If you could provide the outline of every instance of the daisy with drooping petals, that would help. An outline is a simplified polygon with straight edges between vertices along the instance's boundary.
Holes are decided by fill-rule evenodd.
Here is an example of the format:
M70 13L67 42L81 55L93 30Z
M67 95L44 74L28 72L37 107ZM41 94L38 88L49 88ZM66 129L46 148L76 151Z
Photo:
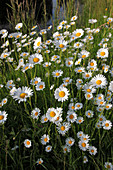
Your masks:
M65 102L63 101L68 100L69 92L67 88L63 87L60 87L56 89L54 95L56 100L57 99L58 101Z
M27 87L21 87L23 88L18 87L20 88L16 89L12 95L13 99L18 100L18 103L25 101L25 103L27 98L32 96L33 94L33 93L32 89L31 89Z
M90 82L91 85L97 87L95 88L100 88L98 87L103 88L107 85L107 82L106 77L101 74L96 75L95 78L94 76Z
M24 144L26 148L30 148L31 146L31 140L27 139L24 141Z
M39 158L36 163L38 164L36 165L41 165L43 162L42 158Z

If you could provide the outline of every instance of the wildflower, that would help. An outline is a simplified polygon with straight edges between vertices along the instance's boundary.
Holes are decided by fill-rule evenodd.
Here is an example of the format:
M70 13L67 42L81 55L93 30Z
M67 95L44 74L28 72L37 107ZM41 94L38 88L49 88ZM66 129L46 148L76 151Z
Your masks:
M33 94L33 93L32 89L29 88L25 86L25 87L20 88L20 86L17 90L16 88L13 94L12 92L11 94L13 98L13 99L18 100L18 103L25 101L25 103L27 98L32 96Z
M109 88L110 91L113 92L113 81L111 81L108 88Z
M76 123L80 124L83 123L84 120L83 117L78 117L76 121Z
M88 149L89 145L87 141L84 141L80 140L79 143L79 148L84 151L86 151Z
M77 20L78 17L76 15L72 17L71 20L72 21L73 21Z
M102 48L100 48L97 52L97 56L100 58L107 58L109 53L108 54L108 49Z
M44 123L48 121L48 117L47 119L46 115L43 115L41 118L41 123Z
M7 117L8 113L7 115L5 111L0 111L0 124L4 124L7 119Z
M107 120L106 120L102 123L103 129L108 130L110 130L112 126L112 125L111 121Z
M41 138L41 142L43 145L47 145L45 144L48 143L50 139L49 136L49 135L44 134Z
M82 37L84 33L83 29L77 29L73 32L73 36L74 35L76 39Z
M36 165L39 165L43 163L43 162L42 158L39 158L36 163L38 164Z
M108 169L108 170L112 170L113 168L113 166L111 162L105 162L105 163L104 167Z
M40 114L40 109L39 108L35 108L33 111L32 109L31 116L33 119L37 119L41 113Z
M40 48L41 44L41 37L39 37L35 40L34 45L34 50L38 48Z
M89 110L88 109L85 113L85 115L89 118L93 117L94 114L93 111Z
M81 138L82 137L84 133L81 131L80 130L77 134L77 136L80 140Z
M88 160L87 156L84 156L83 159L83 163L87 163L88 161Z
M41 83L41 78L40 77L36 77L30 81L30 84L35 85L37 85L40 81Z
M38 83L37 82L36 89L38 91L43 90L45 87L45 83L41 81Z
M97 22L97 20L95 19L89 19L89 23L91 23L92 24Z
M52 146L51 145L47 145L45 149L46 152L50 152L52 150Z
M35 54L30 55L29 60L30 65L31 64L35 64L33 65L37 64L41 64L42 61L43 63L43 58L41 54L39 54L35 53Z
M91 85L97 87L95 88L100 88L98 87L102 88L106 86L107 84L106 77L101 74L96 75L95 78L94 76L90 82Z
M56 89L54 95L56 100L57 99L58 101L65 102L63 101L68 100L69 92L67 88L63 87L60 87Z
M66 145L70 146L74 145L75 140L71 137L67 137L69 138L66 138L65 143L66 141Z
M30 148L31 146L31 140L27 139L24 141L24 144L26 148Z
M89 146L88 151L89 149L89 153L92 155L95 155L97 152L97 148L93 146Z
M69 130L70 126L70 123L68 122L62 122L64 123L60 123L57 127L59 134L65 135L65 133Z
M15 27L16 30L20 30L21 27L22 29L23 23L18 23Z
M46 117L47 117L49 121L54 122L57 118L59 115L59 114L55 108L50 108L47 110Z
M63 151L64 153L69 152L70 152L70 147L68 145L64 145L63 147L62 145Z
M83 106L83 104L81 103L76 103L75 106L75 110L80 110Z
M66 119L67 117L68 122L72 122L71 123L75 122L77 118L77 114L74 114L76 113L72 111L68 111L67 115Z

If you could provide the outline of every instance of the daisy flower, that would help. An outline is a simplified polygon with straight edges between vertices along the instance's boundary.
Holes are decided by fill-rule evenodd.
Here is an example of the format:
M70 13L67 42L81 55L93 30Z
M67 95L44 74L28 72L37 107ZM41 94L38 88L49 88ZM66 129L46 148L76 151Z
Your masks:
M38 164L36 165L39 165L43 163L43 162L42 158L39 158L36 163Z
M34 119L37 119L41 113L40 114L40 109L39 108L35 108L31 113L31 117Z
M52 72L53 77L57 77L57 78L61 76L62 76L63 72L62 70L56 70Z
M41 54L39 54L35 53L35 54L30 55L29 60L30 65L31 64L35 64L33 65L37 64L41 64L42 61L43 63L43 58Z
M47 117L49 121L54 122L57 118L59 115L59 114L55 108L50 108L47 110L46 117Z
M108 169L109 170L113 170L113 166L111 162L105 162L105 163L104 167Z
M79 148L84 151L86 151L89 147L89 145L87 141L84 141L80 140L78 144L79 144Z
M64 123L60 123L57 127L57 131L58 129L59 134L65 135L65 133L69 130L70 126L70 123L68 122L62 122Z
M69 152L70 152L70 147L68 145L64 145L63 147L62 145L63 151L64 153Z
M73 32L73 36L74 34L76 39L82 37L84 33L83 29L77 29Z
M103 88L107 85L107 82L106 77L101 74L96 75L95 78L94 76L90 82L91 85L97 87L95 88L100 88L98 87Z
M89 19L89 21L88 22L92 24L97 22L97 19Z
M79 124L83 123L84 120L83 117L78 117L76 121L77 124Z
M50 152L52 150L52 146L51 145L47 145L45 149L46 152Z
M108 54L108 49L102 48L100 48L97 52L97 56L100 58L107 58L109 53Z
M13 99L18 100L18 103L25 101L25 103L27 98L32 96L33 94L33 93L32 89L29 88L25 86L25 87L20 88L20 86L17 90L16 88L13 94L12 92L12 95Z
M87 163L88 161L88 160L87 156L84 156L83 159L83 163Z
M38 48L40 48L41 44L41 37L38 37L34 42L34 50Z
M65 87L60 87L56 89L54 93L55 99L57 99L58 101L65 102L63 101L68 100L69 92L67 88Z
M39 81L41 82L37 83L36 88L37 91L43 90L45 87L45 82Z
M76 103L75 106L75 110L80 110L83 106L83 104L81 103Z
M41 138L41 142L43 145L47 145L45 144L48 143L50 139L49 136L49 135L44 134Z
M106 120L102 123L103 129L108 130L110 130L112 126L112 125L111 121L107 120Z
M93 146L89 146L88 151L89 149L89 153L92 155L95 155L97 152L97 148Z
M74 113L76 112L70 111L67 112L67 117L66 117L68 122L72 122L71 123L75 122L77 118L77 114Z
M94 114L93 111L89 110L88 109L85 113L85 114L88 118L92 118Z
M77 20L78 17L76 15L72 17L71 20L72 21L73 21Z
M41 83L41 78L39 77L35 77L34 79L30 81L30 84L35 85L37 85L40 81Z
M22 29L23 23L18 23L15 27L16 30L20 30L21 27Z
M48 121L48 117L47 119L46 115L43 115L41 118L41 123L44 123Z
M71 137L67 137L69 138L66 138L65 143L66 141L66 145L70 146L74 145L75 140Z
M85 97L87 100L91 100L93 98L93 94L91 93L87 93L86 92Z
M30 148L31 146L31 140L27 139L24 141L24 144L26 148Z
M113 81L111 81L108 88L112 93L113 91Z
M88 57L90 53L88 51L84 50L82 50L79 54L78 52L78 57L82 59L84 59Z
M81 138L82 137L84 133L81 131L80 130L77 134L77 136L80 140Z
M0 124L4 124L7 119L8 113L7 115L5 111L0 111Z

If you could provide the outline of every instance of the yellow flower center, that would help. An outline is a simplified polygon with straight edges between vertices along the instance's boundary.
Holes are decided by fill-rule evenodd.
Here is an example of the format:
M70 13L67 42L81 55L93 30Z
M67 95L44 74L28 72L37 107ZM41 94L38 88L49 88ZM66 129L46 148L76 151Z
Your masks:
M3 120L4 118L4 116L2 115L0 115L0 120Z
M59 45L60 48L64 48L64 45L62 44Z
M105 126L108 127L109 125L109 123L106 123Z
M34 62L38 62L39 60L39 58L34 58L33 60Z
M24 99L27 94L25 93L21 93L20 95L21 96L19 97Z
M39 88L42 89L43 87L43 85L40 85Z
M39 115L38 114L38 112L35 112L35 116Z
M40 42L37 42L37 46L40 46Z
M72 118L75 116L71 115L69 117L70 119L74 119Z
M17 35L16 38L19 38L21 36Z
M92 148L91 152L93 153L94 151Z
M96 83L98 85L99 85L103 82L101 80L97 80Z
M87 89L87 92L91 92L91 89Z
M103 56L105 55L105 52L101 52L100 55Z
M39 165L40 164L43 162L39 161Z
M47 118L44 118L44 121L47 121Z
M82 143L82 145L81 143L82 147L86 147L86 143Z
M80 107L79 103L77 106L78 107Z
M82 70L78 70L78 72L82 72Z
M65 130L65 126L61 126L61 130L64 131Z
M72 144L72 141L71 140L67 143Z
M92 113L88 113L89 117L91 114Z
M57 114L53 111L51 111L50 114L51 117L55 117L56 115Z
M44 138L44 141L47 142L47 138Z
M56 76L59 76L60 74L61 73L56 73Z
M29 68L28 65L26 68L25 66L25 70Z
M6 58L7 56L8 55L4 55L3 58Z
M91 95L89 94L87 95L88 99Z
M37 82L39 81L35 81L35 84L39 83Z
M47 150L50 150L50 147L48 147Z
M64 97L65 96L65 92L64 91L60 91L59 94L60 97Z
M73 106L70 108L75 109L75 107Z
M92 62L89 64L92 66L94 66L94 63Z
M86 56L87 55L82 55L82 58L85 58Z
M77 38L78 37L82 34L78 32L79 33L76 33Z
M29 145L30 145L30 141L27 141L26 144Z
M69 82L68 78L67 80L64 81Z

